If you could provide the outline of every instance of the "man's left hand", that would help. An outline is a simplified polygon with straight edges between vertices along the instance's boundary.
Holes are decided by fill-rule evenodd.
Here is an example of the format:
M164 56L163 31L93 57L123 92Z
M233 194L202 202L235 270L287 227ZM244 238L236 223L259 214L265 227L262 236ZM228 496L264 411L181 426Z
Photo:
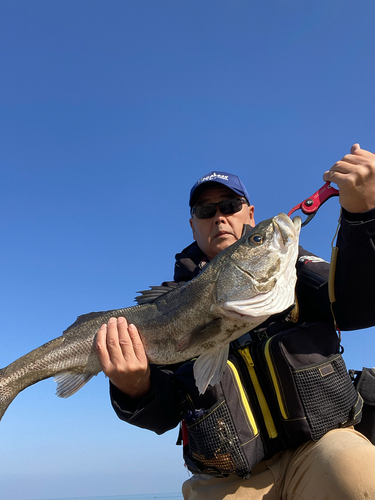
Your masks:
M354 144L351 148L351 152L333 165L330 170L324 173L323 180L336 183L339 189L339 198L341 206L349 212L354 213L358 213L367 211L375 207L375 154L365 150L361 149L359 144Z

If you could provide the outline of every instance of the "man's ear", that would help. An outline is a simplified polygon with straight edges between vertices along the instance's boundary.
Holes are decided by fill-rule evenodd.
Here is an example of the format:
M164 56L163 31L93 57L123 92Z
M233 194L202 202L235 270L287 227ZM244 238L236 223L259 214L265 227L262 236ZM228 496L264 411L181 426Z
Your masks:
M192 218L190 218L189 221L193 234L193 239L196 240L195 234L194 223Z
M255 225L254 212L254 205L249 205L248 207L249 213L249 217L250 219L249 224L251 227L255 227L256 223Z

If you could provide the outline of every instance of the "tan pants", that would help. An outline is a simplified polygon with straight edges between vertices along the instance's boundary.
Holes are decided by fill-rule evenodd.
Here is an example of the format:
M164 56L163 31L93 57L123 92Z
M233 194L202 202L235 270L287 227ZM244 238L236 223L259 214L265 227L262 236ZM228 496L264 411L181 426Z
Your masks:
M248 480L233 476L226 478L217 478L207 475L194 475L183 484L182 491L185 500L337 500L355 500L360 499L375 500L375 447L363 435L352 429L336 429L328 433L316 442L309 442L294 450L288 450L278 454L269 461L263 461L255 467L251 476Z

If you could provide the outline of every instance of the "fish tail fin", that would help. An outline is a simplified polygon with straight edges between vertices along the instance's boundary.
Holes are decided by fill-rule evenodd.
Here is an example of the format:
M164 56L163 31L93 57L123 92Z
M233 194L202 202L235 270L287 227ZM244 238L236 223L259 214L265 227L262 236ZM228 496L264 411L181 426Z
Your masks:
M57 384L56 395L61 398L68 398L84 386L95 374L90 373L76 374L69 372L62 372L54 375L54 380Z

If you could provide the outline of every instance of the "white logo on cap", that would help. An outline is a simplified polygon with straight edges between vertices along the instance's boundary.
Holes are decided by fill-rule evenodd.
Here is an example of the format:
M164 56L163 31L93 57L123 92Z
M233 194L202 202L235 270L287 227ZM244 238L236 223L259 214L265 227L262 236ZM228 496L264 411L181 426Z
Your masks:
M214 174L208 175L210 176L203 177L199 180L197 184L199 185L200 184L203 182L208 181L212 181L216 179L220 179L228 181L228 177L227 175L212 173Z

